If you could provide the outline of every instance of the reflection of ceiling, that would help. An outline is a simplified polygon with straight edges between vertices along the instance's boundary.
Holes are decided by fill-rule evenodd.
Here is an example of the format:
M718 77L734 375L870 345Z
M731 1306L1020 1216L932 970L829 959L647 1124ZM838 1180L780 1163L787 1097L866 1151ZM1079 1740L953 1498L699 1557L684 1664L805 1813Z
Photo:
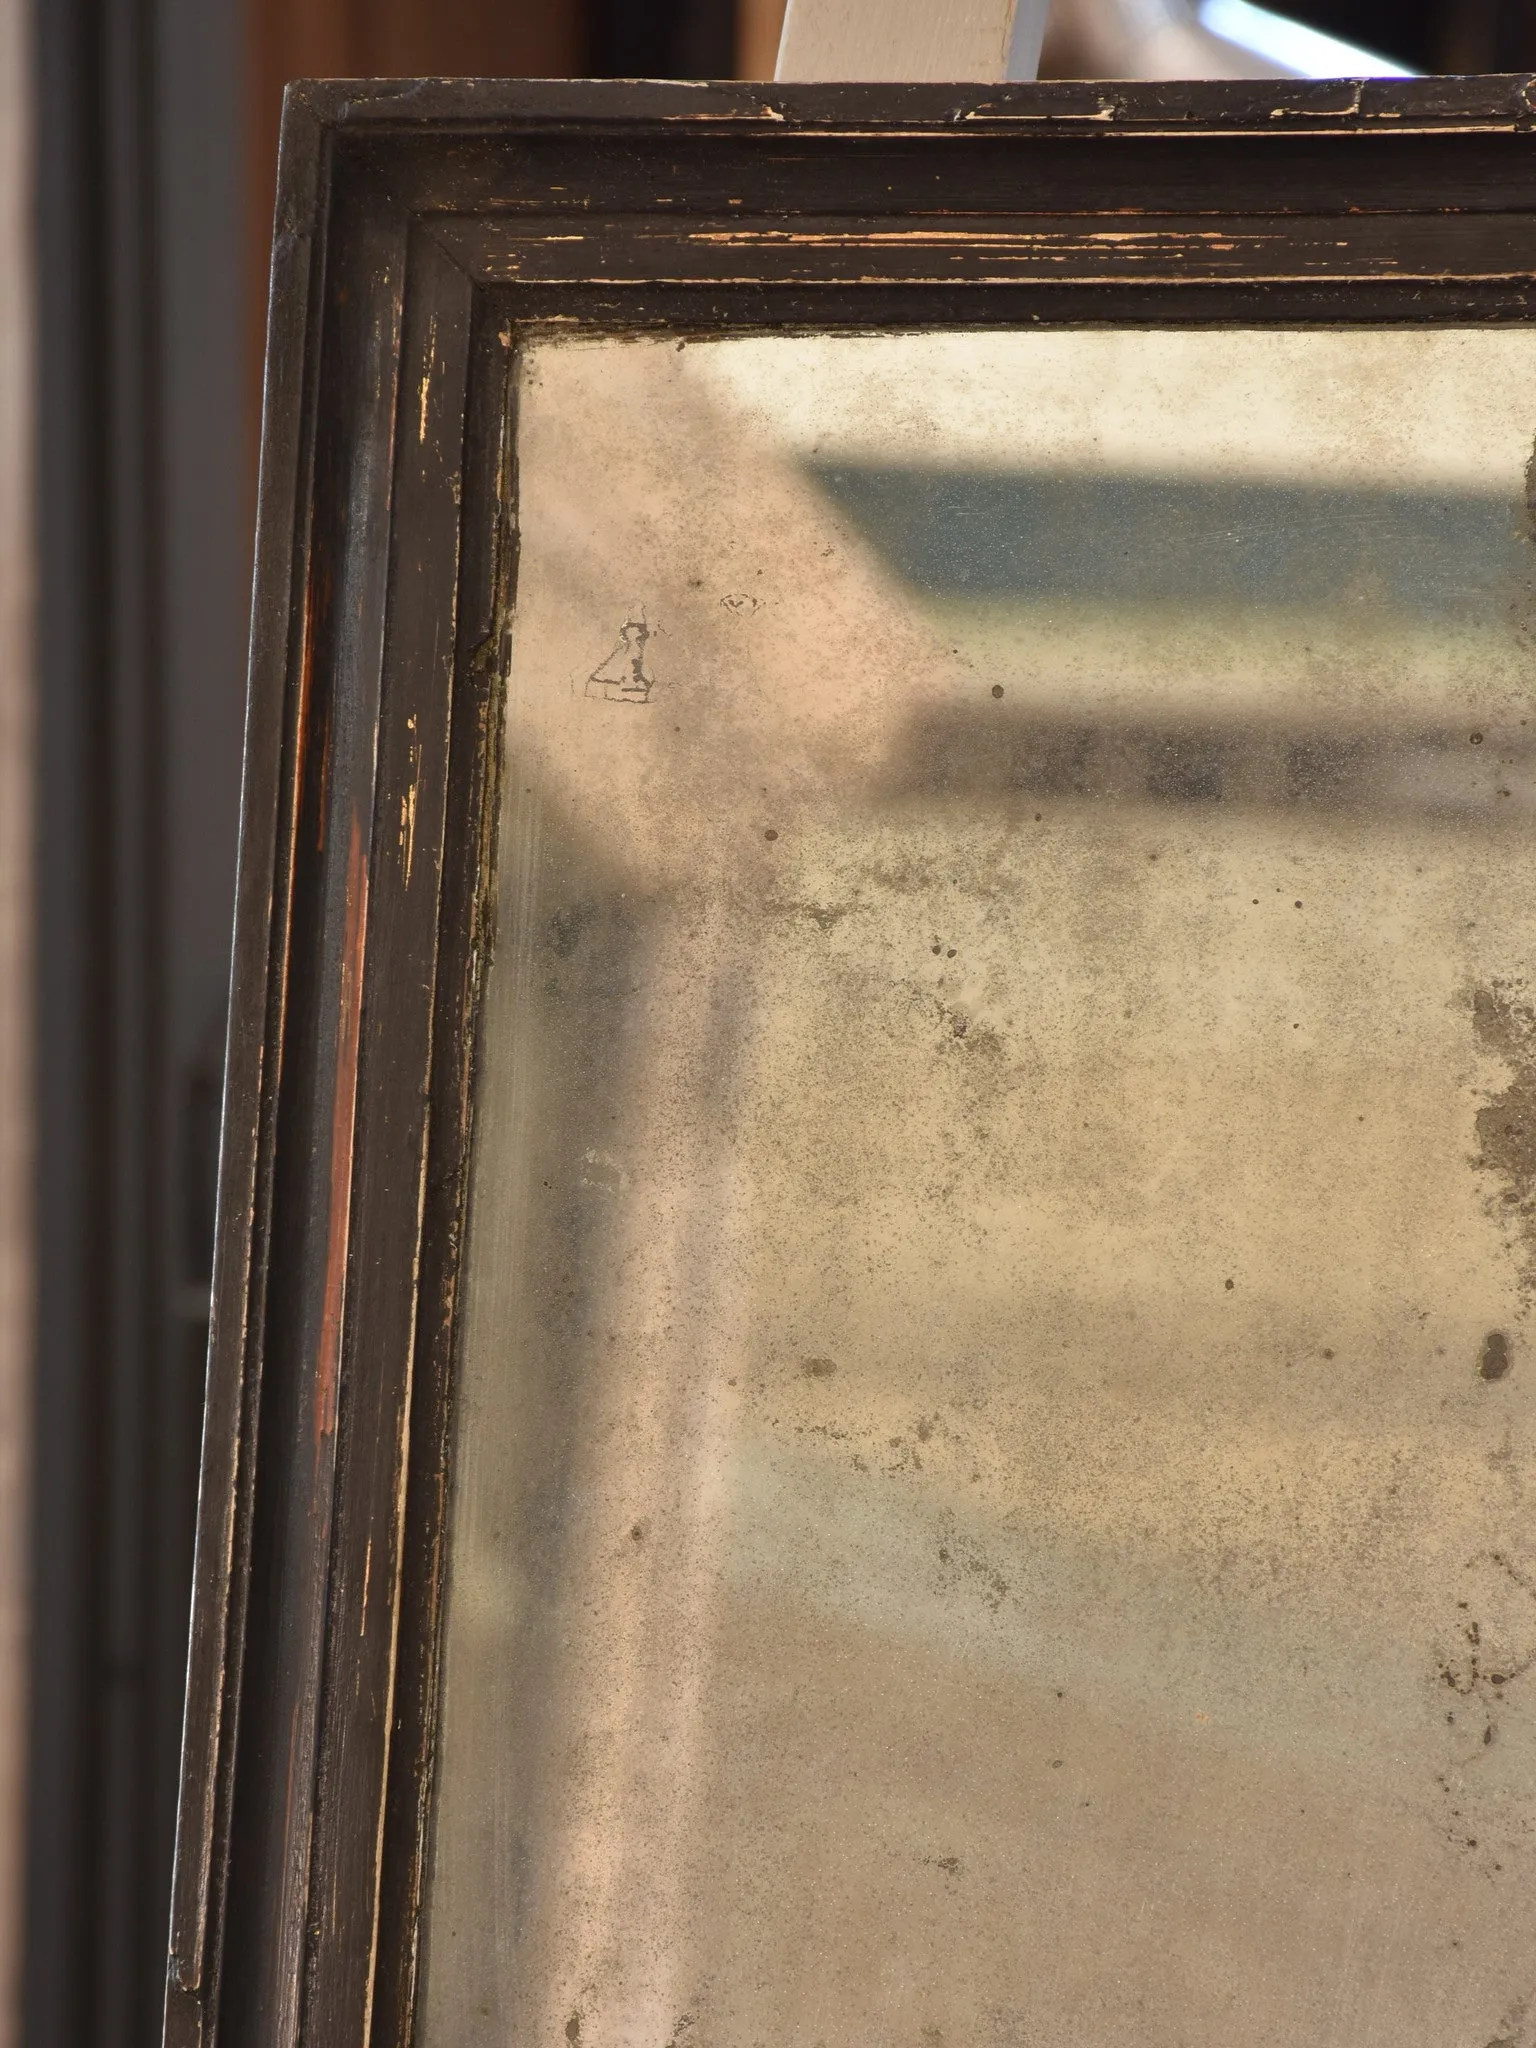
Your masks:
M1115 474L1075 474L812 462L809 471L906 584L934 597L1090 600L1105 605L1359 607L1443 622L1481 620L1530 580L1532 563L1524 509L1497 495Z

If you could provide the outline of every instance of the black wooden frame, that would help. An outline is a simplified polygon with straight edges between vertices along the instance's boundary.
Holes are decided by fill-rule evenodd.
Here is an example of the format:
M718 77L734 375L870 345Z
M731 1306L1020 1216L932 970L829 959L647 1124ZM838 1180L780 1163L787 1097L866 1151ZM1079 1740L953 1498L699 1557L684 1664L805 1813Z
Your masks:
M167 2011L169 2042L405 2048L412 2034L418 1919L430 1807L458 1254L464 1227L476 1002L490 922L501 665L516 580L511 362L519 332L1085 324L1511 322L1536 313L1536 79L1500 78L1381 84L789 88L429 82L291 87L282 137L213 1326Z

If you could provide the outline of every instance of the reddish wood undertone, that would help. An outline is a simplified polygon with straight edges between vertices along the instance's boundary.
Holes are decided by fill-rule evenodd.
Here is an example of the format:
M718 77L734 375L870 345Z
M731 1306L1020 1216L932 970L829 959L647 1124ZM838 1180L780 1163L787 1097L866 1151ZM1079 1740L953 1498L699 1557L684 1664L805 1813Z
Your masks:
M1357 85L894 87L455 86L299 87L288 98L281 167L213 1334L167 2020L171 2044L401 2048L411 2037L417 1923L430 1794L457 1269L472 1121L472 1052L489 889L503 642L515 575L508 364L526 325L689 331L1068 322L1527 321L1536 306L1536 81L1517 78Z

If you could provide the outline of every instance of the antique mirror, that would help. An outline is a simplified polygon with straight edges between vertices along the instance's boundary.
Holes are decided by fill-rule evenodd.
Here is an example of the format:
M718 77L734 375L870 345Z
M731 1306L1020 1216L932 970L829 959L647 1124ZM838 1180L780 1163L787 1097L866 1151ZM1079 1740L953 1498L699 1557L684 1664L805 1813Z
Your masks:
M1527 2044L1536 2032L1536 695L1536 171L1525 80L1398 84L979 88L325 87L290 96L274 299L217 1295L169 2006L171 2040L647 2048Z

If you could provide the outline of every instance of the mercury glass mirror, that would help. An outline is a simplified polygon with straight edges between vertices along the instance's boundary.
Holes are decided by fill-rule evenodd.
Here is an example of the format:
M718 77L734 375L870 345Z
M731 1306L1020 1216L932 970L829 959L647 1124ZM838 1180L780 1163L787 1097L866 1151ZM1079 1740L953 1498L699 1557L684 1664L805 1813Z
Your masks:
M1433 87L1129 89L1098 107L1062 88L732 95L540 88L528 102L331 100L290 113L289 191L332 155L328 270L275 325L263 545L222 1252L170 2007L180 2038L417 2042L424 2048L1050 2044L1525 2044L1536 2021L1536 1538L1536 836L1536 344L1525 87L1444 80ZM1218 171L1224 216L1190 205Z

